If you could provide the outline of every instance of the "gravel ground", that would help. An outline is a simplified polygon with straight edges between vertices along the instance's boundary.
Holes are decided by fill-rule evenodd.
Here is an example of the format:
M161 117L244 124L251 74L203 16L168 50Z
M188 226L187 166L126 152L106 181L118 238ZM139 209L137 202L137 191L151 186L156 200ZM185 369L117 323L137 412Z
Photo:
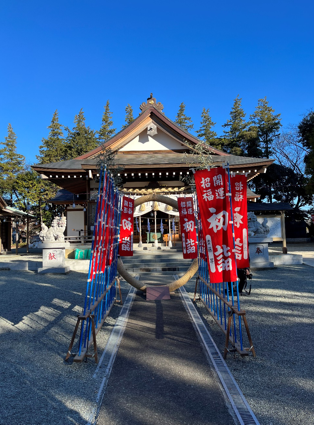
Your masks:
M62 425L85 424L94 405L99 382L92 378L95 368L95 362L89 359L87 363L64 362L64 360L76 322L76 315L81 313L84 300L86 284L86 273L71 272L67 275L39 275L32 272L6 271L1 270L0 275L0 350L1 354L0 371L0 392L1 396L0 413L0 425L7 425ZM99 353L103 351L111 330L122 307L116 303L97 338ZM122 288L124 299L128 290L125 284Z
M93 407L100 382L92 378L96 365L92 359L83 364L63 362L74 328L77 314L81 313L86 285L86 273L72 272L67 275L39 275L32 272L0 271L0 351L2 356L0 366L0 425L49 425L85 424ZM228 355L227 363L253 411L262 425L314 424L314 368L312 358L314 343L310 337L314 322L313 312L314 300L313 267L302 265L253 272L252 295L241 297L241 307L247 311L247 317L257 355L257 358ZM97 338L99 354L103 351L111 330L121 310L120 305L116 304ZM223 352L224 336L204 307L197 302L199 311L205 320L218 347ZM195 279L185 286L193 297ZM125 283L122 287L124 300L128 291L128 287Z
M246 311L248 322L257 356L256 358L227 355L227 364L261 425L314 425L314 370L313 361L314 341L310 337L313 331L314 319L314 293L313 268L305 265L283 267L272 270L253 271L252 290L251 296L241 296L241 308ZM197 308L208 324L211 334L220 351L223 352L225 339L223 334L201 302L197 302ZM191 281L185 288L193 296L195 283Z

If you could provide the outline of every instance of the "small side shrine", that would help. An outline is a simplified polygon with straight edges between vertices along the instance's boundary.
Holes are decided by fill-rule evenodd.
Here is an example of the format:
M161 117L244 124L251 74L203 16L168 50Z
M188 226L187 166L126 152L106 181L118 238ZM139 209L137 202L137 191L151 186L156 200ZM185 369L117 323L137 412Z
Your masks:
M19 238L18 236L19 222L22 218L26 219L26 233L27 249L28 251L29 233L29 220L32 215L30 214L8 206L4 199L0 195L0 254L5 254L12 250L12 230L14 225L15 238L16 244L15 249L18 254L18 244Z

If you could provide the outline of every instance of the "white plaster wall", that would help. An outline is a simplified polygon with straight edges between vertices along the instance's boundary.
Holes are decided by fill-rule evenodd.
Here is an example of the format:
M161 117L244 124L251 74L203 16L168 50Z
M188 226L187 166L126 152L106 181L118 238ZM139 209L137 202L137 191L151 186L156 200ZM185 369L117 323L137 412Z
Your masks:
M143 151L152 150L150 151L159 150L165 150L182 149L184 146L177 142L171 137L165 133L163 133L158 127L158 133L152 137L147 134L147 128L143 131L120 150L121 151Z
M267 236L267 237L276 238L278 238L282 239L282 237L281 216L280 215L278 216L257 216L257 220L261 225L266 217L267 221L267 225L269 226L270 230L268 235Z
M79 232L73 230L73 229L77 230L81 230L84 229L84 211L82 210L75 210L71 211L67 211L67 236L79 236Z

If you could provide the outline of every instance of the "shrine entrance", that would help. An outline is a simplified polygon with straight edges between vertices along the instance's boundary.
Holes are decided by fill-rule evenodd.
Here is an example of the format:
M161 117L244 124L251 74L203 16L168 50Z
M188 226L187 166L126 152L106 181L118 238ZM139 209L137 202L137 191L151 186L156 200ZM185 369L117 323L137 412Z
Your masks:
M163 203L170 206L175 209L178 209L178 202L174 199L163 195L153 194L149 194L136 199L134 202L134 208L140 205L145 203L154 201ZM164 286L168 286L170 292L172 292L184 285L194 276L198 269L198 260L197 258L193 260L191 265L187 271L183 276L176 280ZM118 271L121 276L131 285L137 289L142 291L146 290L147 286L142 284L139 280L135 279L125 268L122 260L119 257L118 262Z

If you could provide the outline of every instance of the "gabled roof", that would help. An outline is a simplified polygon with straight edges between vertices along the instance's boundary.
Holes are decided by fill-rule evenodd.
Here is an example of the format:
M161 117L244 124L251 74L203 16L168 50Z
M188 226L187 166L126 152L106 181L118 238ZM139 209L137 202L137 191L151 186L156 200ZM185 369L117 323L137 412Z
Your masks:
M220 166L228 163L232 172L245 173L249 181L261 173L266 172L267 167L274 161L270 159L242 157L229 154L207 145L193 135L183 129L167 117L162 112L163 107L161 103L156 103L156 99L151 97L140 106L142 112L132 123L123 129L101 146L75 158L50 164L35 164L32 168L57 185L76 194L86 192L86 180L92 179L94 175L98 173L101 153L108 147L115 155L113 167L123 170L123 180L132 179L132 182L138 184L137 180L142 178L141 173L146 178L160 181L164 187L164 177L176 185L178 174L188 174L190 167L198 164L198 156L190 155L186 159L186 153L192 154L198 150L194 149L201 142L208 151L208 156L212 158L212 166ZM149 141L145 151L144 143L140 140L142 136ZM158 131L150 134L149 126Z
M130 138L132 138L141 131L145 129L152 120L157 126L170 135L175 137L183 146L190 149L186 141L193 146L201 142L199 139L184 130L158 110L153 105L143 112L129 125L115 135L104 144L87 153L75 158L77 160L89 159L94 157L106 148L110 148L114 152L120 149L128 143ZM209 152L220 156L229 156L229 154L208 146Z

